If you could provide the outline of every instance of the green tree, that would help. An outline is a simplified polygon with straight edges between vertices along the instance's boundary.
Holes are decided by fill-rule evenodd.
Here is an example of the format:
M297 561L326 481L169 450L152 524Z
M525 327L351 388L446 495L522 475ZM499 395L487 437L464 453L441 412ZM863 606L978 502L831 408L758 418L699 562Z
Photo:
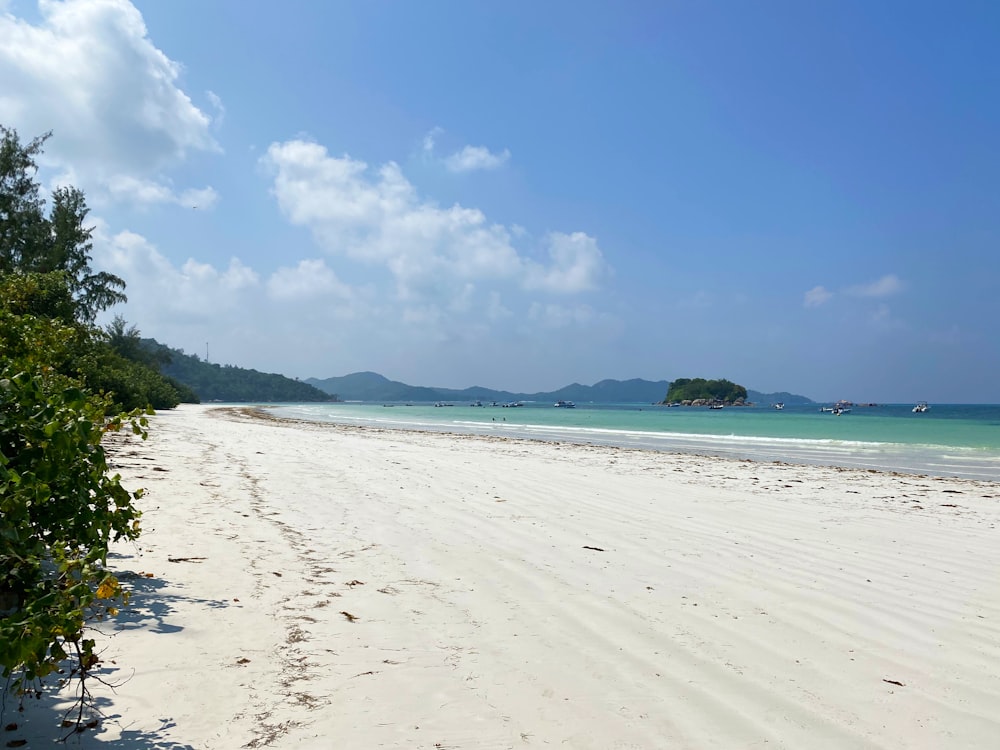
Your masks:
M106 272L94 272L90 267L93 227L84 226L89 212L83 192L74 187L60 187L53 190L50 214L45 216L45 202L40 196L36 160L50 132L22 145L15 130L0 125L0 274L63 272L76 308L76 316L82 321L93 322L98 313L126 299L124 292L125 283L119 276Z
M87 322L93 322L97 313L119 303L127 301L124 291L125 283L120 277L106 272L93 272L90 267L93 227L88 228L83 225L89 212L83 192L74 187L59 187L53 193L53 203L49 219L51 231L44 244L39 248L40 254L29 270L44 272L61 271L67 274L71 292L77 304L80 317Z
M32 256L34 249L43 243L48 230L43 214L44 202L40 196L40 187L36 180L37 167L35 161L50 133L44 134L22 145L15 131L0 125L0 274L6 274L22 268L24 259Z

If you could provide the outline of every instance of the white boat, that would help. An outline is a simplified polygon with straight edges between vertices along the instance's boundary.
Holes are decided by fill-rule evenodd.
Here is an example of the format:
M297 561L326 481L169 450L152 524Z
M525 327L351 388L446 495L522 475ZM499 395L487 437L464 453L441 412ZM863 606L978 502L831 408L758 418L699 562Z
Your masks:
M784 404L783 402L779 402L771 405L776 410L783 410L784 408Z
M561 408L575 408L575 403L571 401L563 400L558 400L554 405L554 407Z
M845 400L840 400L831 407L821 407L820 412L828 412L838 416L846 413L850 413L852 404L852 402Z
M923 413L929 410L929 405L925 402L922 401L913 407L912 412L915 413Z

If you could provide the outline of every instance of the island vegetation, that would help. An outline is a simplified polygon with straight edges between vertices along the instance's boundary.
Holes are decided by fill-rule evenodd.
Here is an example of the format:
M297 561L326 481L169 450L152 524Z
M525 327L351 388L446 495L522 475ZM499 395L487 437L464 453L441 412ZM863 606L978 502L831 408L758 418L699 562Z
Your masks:
M741 405L746 403L747 395L747 389L726 379L708 380L701 378L680 378L671 382L666 395L662 403L667 404L698 405Z

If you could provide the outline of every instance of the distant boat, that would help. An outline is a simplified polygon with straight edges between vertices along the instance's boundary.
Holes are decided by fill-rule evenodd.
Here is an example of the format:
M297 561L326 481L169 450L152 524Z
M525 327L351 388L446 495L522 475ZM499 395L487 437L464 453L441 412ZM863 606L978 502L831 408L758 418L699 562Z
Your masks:
M572 401L562 400L558 400L554 405L554 407L561 408L575 408L575 403Z
M929 406L926 402L922 401L913 407L912 412L915 413L923 413L929 410Z
M820 412L828 412L838 416L846 413L850 413L853 403L846 400L840 400L831 407L821 407Z
M779 402L771 405L776 410L783 410L784 408L784 404L783 402Z
M721 404L711 404L708 409L714 410L723 409L725 405Z

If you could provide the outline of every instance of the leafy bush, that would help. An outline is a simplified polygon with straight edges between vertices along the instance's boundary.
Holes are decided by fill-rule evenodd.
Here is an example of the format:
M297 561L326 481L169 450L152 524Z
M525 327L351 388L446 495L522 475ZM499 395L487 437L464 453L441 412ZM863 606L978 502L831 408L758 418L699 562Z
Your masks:
M142 492L130 492L120 485L120 476L110 474L101 440L103 434L129 423L133 431L145 437L146 419L140 412L108 417L109 399L88 394L77 380L59 372L51 363L65 358L77 334L73 327L49 319L0 311L0 560L0 663L5 677L15 675L14 687L23 691L56 669L71 649L79 658L78 674L82 677L96 662L93 639L84 638L84 623L97 609L110 607L123 594L117 581L104 568L111 542L137 538L139 531L139 512L132 503Z
M56 188L48 216L36 174L35 158L48 135L22 145L15 132L0 125L0 671L20 695L34 689L71 654L78 658L72 674L83 681L97 662L93 639L84 637L87 619L116 611L114 606L125 598L121 587L105 566L110 543L139 536L139 513L134 503L142 492L129 492L109 470L101 436L126 425L145 439L146 417L140 407L121 414L122 408L177 404L178 393L159 373L118 356L93 323L97 313L124 299L124 281L108 273L90 270L91 229L83 226L88 212L82 193L74 188Z

